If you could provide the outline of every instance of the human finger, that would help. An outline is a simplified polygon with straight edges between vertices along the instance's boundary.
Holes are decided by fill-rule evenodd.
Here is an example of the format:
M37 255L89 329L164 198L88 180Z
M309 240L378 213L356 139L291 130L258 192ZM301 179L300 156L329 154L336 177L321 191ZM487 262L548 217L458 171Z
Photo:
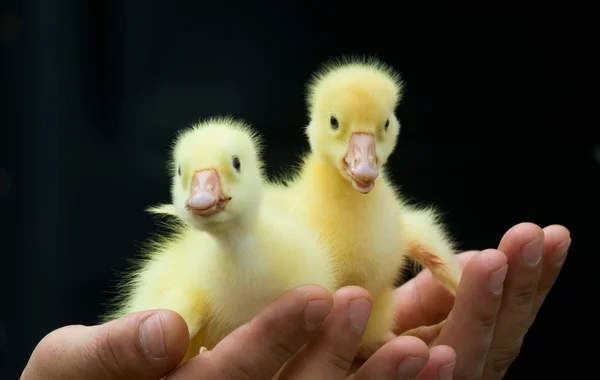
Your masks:
M497 313L500 308L504 283L508 267L506 256L500 251L492 249L487 249L475 255L467 264L464 269L462 278L458 288L454 307L447 318L435 345L447 345L455 349L457 357L454 379L473 379L482 374L486 356L492 340Z
M543 267L530 315L528 326L531 326L540 308L553 285L563 266L567 256L571 243L570 231L566 228L560 225L551 225L543 229L545 237L543 259Z
M188 344L188 330L185 322L177 313L166 310L154 310L130 314L101 325L88 327L79 325L68 326L55 330L42 339L34 351L22 375L21 380L45 379L50 380L88 379L117 380L145 380L162 378L182 360Z
M335 291L333 309L320 329L312 338L286 365L279 379L291 380L306 379L345 379L358 350L372 307L370 294L366 290L356 286L348 286Z
M428 362L416 378L416 380L452 380L456 363L456 352L449 346L439 345L434 347L430 350Z
M168 380L174 380L226 378L230 380L267 380L272 378L276 373L317 331L331 310L333 302L331 293L321 286L306 285L289 290L267 306L248 323L235 330L215 346L212 350L201 353L184 364L168 377Z
M486 361L484 379L500 379L512 362L519 354L526 331L542 268L541 263L544 244L544 233L540 227L531 223L520 223L507 231L501 240L498 248L507 256L509 267L503 292L502 305L497 316L494 335Z
M354 373L346 380L391 379L415 379L430 359L429 349L426 344L416 337L408 336L397 337L387 343L378 350ZM436 355L435 361L439 364L440 358ZM433 377L423 378L424 379L438 379Z
M521 223L507 232L500 243L500 248L509 258L510 269L508 273L502 305L498 315L493 341L486 361L485 372L485 379L501 379L519 354L525 336L560 269L555 262L563 260L566 253L560 245L569 242L568 230L561 226L557 226L544 230L531 223ZM535 248L536 252L532 259L538 263L533 267L527 265L523 258L532 253Z

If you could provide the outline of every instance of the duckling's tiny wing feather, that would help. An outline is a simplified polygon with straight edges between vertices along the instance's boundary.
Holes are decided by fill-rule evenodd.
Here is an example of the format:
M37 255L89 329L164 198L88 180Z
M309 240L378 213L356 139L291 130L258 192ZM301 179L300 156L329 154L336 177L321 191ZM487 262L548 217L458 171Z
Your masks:
M177 214L175 208L172 204L159 204L161 205L152 206L147 208L146 211L152 214L163 215L168 215L177 216Z

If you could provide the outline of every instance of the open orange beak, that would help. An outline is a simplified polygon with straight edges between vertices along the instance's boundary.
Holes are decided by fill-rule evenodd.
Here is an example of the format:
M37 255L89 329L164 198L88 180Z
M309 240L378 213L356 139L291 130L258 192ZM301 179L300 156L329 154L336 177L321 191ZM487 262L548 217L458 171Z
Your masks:
M375 140L373 134L361 133L353 133L348 145L348 151L344 161L346 171L351 182L354 188L362 193L366 194L373 189L375 180L378 176L378 172Z
M221 181L216 170L212 169L206 169L195 172L193 177L190 197L187 203L187 208L197 215L207 217L216 214L224 209L231 197L226 196L222 191Z

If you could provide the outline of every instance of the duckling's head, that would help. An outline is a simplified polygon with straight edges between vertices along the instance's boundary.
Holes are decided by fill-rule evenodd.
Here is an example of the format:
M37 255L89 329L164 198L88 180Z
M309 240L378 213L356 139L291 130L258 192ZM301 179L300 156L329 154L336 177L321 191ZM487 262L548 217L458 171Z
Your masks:
M325 65L313 76L308 88L307 102L309 110L310 122L306 129L312 152L326 162L338 169L342 176L348 180L356 190L366 194L371 191L381 168L395 148L401 125L394 112L402 97L402 82L399 74L385 64L373 58L367 59L344 58Z
M172 157L172 195L174 208L181 219L195 227L205 230L238 222L249 216L257 210L262 199L263 183L263 167L261 159L261 141L257 133L242 121L228 117L208 119L195 125L179 134L175 142Z

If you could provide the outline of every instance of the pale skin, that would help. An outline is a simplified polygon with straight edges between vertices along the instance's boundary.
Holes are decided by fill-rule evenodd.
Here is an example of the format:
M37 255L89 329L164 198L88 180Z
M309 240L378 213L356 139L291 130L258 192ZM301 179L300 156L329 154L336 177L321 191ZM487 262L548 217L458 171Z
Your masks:
M422 329L422 337L429 345L444 344L456 349L457 358L454 379L485 380L501 379L517 356L528 329L533 323L544 301L564 264L571 240L569 230L559 225L548 226L543 229L533 223L521 223L508 230L500 241L499 250L471 251L460 254L460 260L465 274L454 300L441 285L433 280L430 272L426 270L396 290L396 296L398 301L397 316L402 325L398 327L398 333L419 326L433 325L448 317L441 332L431 329L434 334L428 334L427 329ZM501 270L506 263L508 267L502 292L498 296L488 290L490 274ZM523 247L537 245L541 248L542 256L538 263L530 267L522 258ZM463 336L470 336L468 341Z
M165 376L169 380L211 379L250 380L269 380L287 360L291 360L281 379L346 379L354 355L359 346L367 316L370 311L370 296L366 290L356 287L346 287L339 290L332 296L325 288L313 285L305 285L288 291L261 311L252 321L231 333L213 349L202 353L174 370L186 351L188 342L187 326L179 315L171 311L149 311L134 313L99 326L69 326L54 331L44 338L35 349L22 375L20 380L80 380L159 380ZM450 347L440 346L430 349L421 339L406 336L395 339L381 349L349 379L398 379L399 364L405 363L406 378L414 378L425 365L436 374L426 379L436 379L438 369L455 361L455 353ZM351 307L354 322L358 327L353 326L350 314ZM141 324L152 328L147 333ZM308 310L309 301L314 308ZM419 359L406 361L410 357ZM306 344L309 349L301 349ZM141 336L149 338L146 342Z
M179 315L170 311L150 311L134 313L99 326L69 326L53 331L38 344L21 376L22 380L47 379L158 380L166 375L169 380L221 378L236 379L268 379L279 370L285 361L290 360L283 372L282 379L397 379L400 365L414 373L405 377L420 380L453 378L441 376L454 372L454 379L500 379L517 356L522 340L559 273L565 258L570 238L569 231L561 226L550 226L543 229L526 222L514 227L505 234L498 249L464 253L459 256L465 271L455 301L440 284L433 280L429 271L425 271L396 290L398 305L397 313L403 323L398 333L419 326L435 324L448 316L440 334L429 335L426 328L420 330L422 338L433 347L429 349L423 340L410 336L400 336L389 342L364 363L351 363L362 336L362 329L354 327L370 310L370 295L363 289L356 287L342 288L332 296L324 288L308 285L290 290L264 309L249 323L237 329L212 350L203 353L173 371L183 356L187 346L187 326ZM531 268L521 260L521 247L538 238L543 238L543 258ZM506 279L500 294L494 295L489 286L490 274L503 270L507 263ZM317 301L315 309L307 313L305 307L309 301ZM351 301L355 312L351 321L349 315ZM148 338L143 346L140 339L142 335ZM307 315L312 317L307 325Z

